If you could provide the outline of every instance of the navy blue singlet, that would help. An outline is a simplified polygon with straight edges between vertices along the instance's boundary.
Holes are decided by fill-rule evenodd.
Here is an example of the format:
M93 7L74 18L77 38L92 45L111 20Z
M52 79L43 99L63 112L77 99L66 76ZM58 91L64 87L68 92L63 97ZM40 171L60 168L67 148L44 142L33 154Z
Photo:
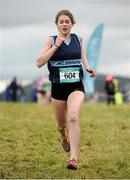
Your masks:
M81 81L83 76L83 72L81 60L81 48L79 39L76 34L71 34L71 39L69 44L67 45L64 41L62 44L53 55L48 62L48 69L50 74L49 75L49 80L53 83L61 83L59 84L66 83L72 83L79 82ZM54 38L54 44L57 37L58 36L52 36L53 40Z

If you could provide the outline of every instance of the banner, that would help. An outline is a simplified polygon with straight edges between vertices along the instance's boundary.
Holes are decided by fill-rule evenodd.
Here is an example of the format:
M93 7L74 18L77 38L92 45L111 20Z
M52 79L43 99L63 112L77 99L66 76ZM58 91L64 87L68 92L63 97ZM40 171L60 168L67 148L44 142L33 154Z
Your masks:
M97 26L93 32L87 44L86 50L88 63L90 67L92 67L96 72L98 60L100 52L102 37L103 32L104 24L101 24ZM88 72L87 73L85 69L84 70L84 77L83 82L85 90L85 93L88 95L93 95L95 91L95 78L91 78Z

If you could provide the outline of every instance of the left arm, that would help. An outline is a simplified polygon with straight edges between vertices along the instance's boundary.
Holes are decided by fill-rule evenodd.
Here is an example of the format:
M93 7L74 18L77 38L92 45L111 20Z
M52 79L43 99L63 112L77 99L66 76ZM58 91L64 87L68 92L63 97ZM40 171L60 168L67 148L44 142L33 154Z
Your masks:
M96 76L96 72L89 66L86 55L85 50L85 49L82 45L82 40L81 42L81 57L83 65L85 69L89 74L90 72L90 77L95 77Z

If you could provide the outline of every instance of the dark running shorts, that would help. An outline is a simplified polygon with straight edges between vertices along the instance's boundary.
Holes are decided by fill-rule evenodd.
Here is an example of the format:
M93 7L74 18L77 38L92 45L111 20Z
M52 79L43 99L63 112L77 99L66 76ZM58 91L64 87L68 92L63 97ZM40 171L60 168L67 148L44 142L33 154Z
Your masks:
M52 83L51 88L51 97L58 100L62 100L66 101L68 98L68 97L72 92L77 91L83 91L81 92L85 93L84 88L82 81L74 83L61 83L63 84L56 83Z

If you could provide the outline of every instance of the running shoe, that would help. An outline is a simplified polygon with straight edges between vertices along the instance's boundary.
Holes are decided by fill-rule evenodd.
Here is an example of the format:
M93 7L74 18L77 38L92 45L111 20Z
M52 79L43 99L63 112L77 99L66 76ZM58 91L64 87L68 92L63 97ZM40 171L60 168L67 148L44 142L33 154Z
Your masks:
M67 168L73 170L77 170L77 162L74 158L68 161L68 163Z
M61 144L63 148L63 149L65 152L69 152L70 150L70 144L67 138L63 138L65 139L61 139Z

